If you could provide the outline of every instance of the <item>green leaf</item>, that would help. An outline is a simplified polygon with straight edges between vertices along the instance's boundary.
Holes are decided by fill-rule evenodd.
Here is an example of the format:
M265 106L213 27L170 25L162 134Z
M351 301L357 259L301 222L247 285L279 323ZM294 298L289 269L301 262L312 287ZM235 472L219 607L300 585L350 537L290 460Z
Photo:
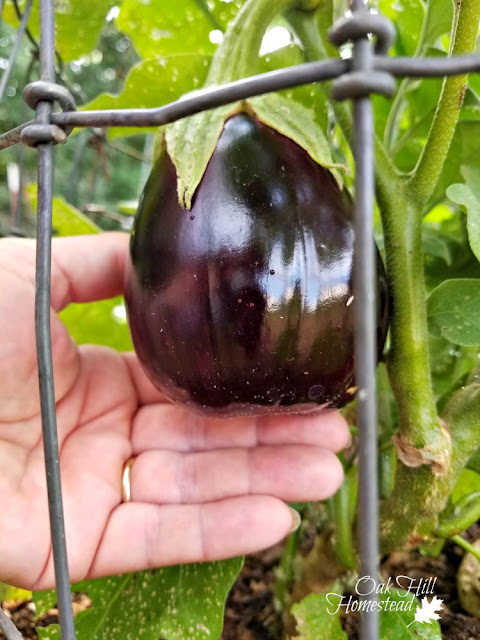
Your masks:
M138 208L139 200L130 200L128 201L120 201L116 203L116 208L122 213L127 216L134 216Z
M57 236L66 236L83 235L101 232L101 229L79 210L59 197L54 197L52 201L52 220L53 234ZM31 184L27 189L27 195L34 210L37 210L37 184Z
M451 265L451 257L450 250L447 238L441 235L438 231L431 227L424 225L422 229L422 244L424 253L441 258L445 261L447 265Z
M475 472L470 465L472 459L469 460L469 468L463 469L460 473L451 495L452 502L455 503L463 497L471 494L480 490L480 476L478 472Z
M179 202L186 208L190 208L195 191L202 178L223 129L224 123L228 116L241 110L241 103L235 103L186 118L166 127L166 142L169 155L176 167ZM248 104L260 120L294 141L307 151L314 160L323 166L330 168L340 187L344 186L341 175L336 169L343 166L333 162L328 142L321 129L315 121L315 112L292 100L287 99L277 94L270 94L249 100Z
M466 184L452 184L446 191L448 197L451 201L456 203L465 207L467 211L467 226L469 242L473 252L480 261L480 200Z
M480 166L469 165L465 164L460 167L460 171L465 183L469 188L475 196L477 200L480 200Z
M190 209L194 193L201 180L223 130L224 123L228 116L238 110L238 103L203 112L196 115L178 121L166 127L165 132L165 137L168 153L175 166L177 174L177 185L179 201L184 208Z
M328 115L326 98L325 94L319 86L319 83L314 83L281 91L277 94L289 99L293 99L296 102L301 104L312 112L316 123L326 132L328 125ZM264 56L260 60L260 71L265 72L304 63L305 62L304 55L300 47L295 44L291 44L276 50Z
M441 640L441 632L439 623L435 620L424 624L414 622L416 610L420 605L414 594L401 589L390 587L380 594L378 606L380 613L380 640ZM291 610L297 621L297 628L300 633L297 640L347 640L347 634L343 631L338 614L336 610L342 596L331 592L330 594L311 594L299 603L294 605ZM345 615L352 615L355 606L350 600L350 610L345 609L350 596L344 596L341 605L345 610Z
M450 32L453 20L453 3L449 0L428 0L426 7L428 12L427 17L427 21L425 26L424 43L427 45L435 45L437 39L444 34Z
M293 100L289 100L277 94L269 94L248 100L250 105L260 120L280 133L293 140L300 146L319 164L330 169L340 187L343 188L343 180L338 168L345 168L333 162L328 141L322 130L315 121L315 113L313 109L309 109Z
M102 95L82 108L88 110L97 110L128 108L153 108L164 105L178 99L184 94L199 86L203 85L211 59L210 56L195 54L180 54L154 59L146 60L133 67L127 78L124 89L118 96ZM152 131L156 128L110 127L109 132L109 137L113 138Z
M333 609L325 594L310 594L300 602L292 606L291 611L296 620L296 625L300 635L296 636L299 640L319 640L324 638L330 640L347 640L347 634L343 630L341 625L339 616L328 612Z
M89 303L71 304L60 312L60 318L77 344L98 344L112 347L120 351L129 351L133 349L126 317L126 313L123 298L118 297ZM101 229L77 209L60 198L53 198L52 221L53 226L56 236L70 236L101 233ZM36 185L30 185L27 190L32 206L36 209Z
M237 558L221 562L183 565L83 582L74 585L74 591L87 593L92 602L92 607L78 614L75 621L78 640L155 640L162 637L171 640L201 640L218 638L222 630L225 599L242 565L242 558ZM38 630L40 638L48 639L60 636L51 633L52 627ZM40 606L39 615L44 610ZM41 599L43 594L36 596Z
M480 280L464 278L447 280L434 289L429 296L427 302L429 329L434 336L442 336L455 344L463 346L473 346L480 345Z
M139 6L138 0L124 0L117 22L118 27L131 38L139 54L144 58L151 58L180 53L192 53L205 54L212 53L217 48L210 38L211 31L224 31L227 24L236 14L243 3L238 1L234 2L226 2L222 0L170 0L155 0L144 2Z
M121 351L131 351L133 347L127 322L123 298L117 297L112 299L82 304L71 304L60 313L61 320L67 327L70 334L77 344L97 344L111 347Z
M216 47L209 40L209 32L215 28L199 7L197 3L191 0L175 0L175 2L158 0L151 2L142 2L140 6L137 0L125 0L121 8L117 22L118 28L131 38L138 52L142 58L147 59L180 53L197 52L201 54L212 53Z
M478 141L480 138L480 119L474 119L470 120L462 120L457 123L454 136L438 183L432 198L432 202L440 202L443 198L446 190L452 183L460 183L464 180L462 174L466 167L474 167L480 170L480 155L478 152Z
M467 467L480 476L480 447L471 457L468 462Z
M398 0L394 3L389 0L380 0L379 5L380 12L393 21L397 31L396 51L398 55L412 55L415 53L420 36L420 29L424 16L424 8L420 0Z
M111 8L121 3L115 0L69 0L55 3L55 42L57 50L65 61L74 60L90 52L95 47L107 15ZM39 23L39 3L34 1L29 21L29 29L38 41L40 32ZM5 21L17 28L19 23L12 5L6 4L4 17ZM23 11L25 0L18 3Z
M444 396L441 400L442 405L446 401L451 393L463 385L465 378L475 367L479 360L477 347L461 347L453 344L443 337L436 337L429 334L429 344L430 366L434 391L437 397Z
M0 602L11 600L25 600L30 599L32 595L30 591L29 591L0 582Z
M414 622L416 610L421 606L414 594L401 589L390 589L389 593L381 594L380 599L383 606L380 617L380 636L381 640L442 640L440 624L435 619L428 623L422 624Z

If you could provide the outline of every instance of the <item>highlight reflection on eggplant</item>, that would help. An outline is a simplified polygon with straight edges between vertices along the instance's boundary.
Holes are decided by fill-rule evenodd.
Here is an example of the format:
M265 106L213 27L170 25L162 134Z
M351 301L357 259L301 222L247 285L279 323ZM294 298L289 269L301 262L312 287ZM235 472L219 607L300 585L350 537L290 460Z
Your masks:
M188 212L178 204L176 170L166 152L158 159L146 184L134 225L126 274L126 301L133 342L138 356L150 378L168 397L211 415L233 415L312 410L322 406L341 406L353 396L348 390L353 384L353 322L352 275L353 249L352 202L345 189L341 191L329 171L315 163L301 147L248 114L238 114L228 119ZM379 353L383 346L388 324L387 291L384 267L378 254L378 308L377 329Z

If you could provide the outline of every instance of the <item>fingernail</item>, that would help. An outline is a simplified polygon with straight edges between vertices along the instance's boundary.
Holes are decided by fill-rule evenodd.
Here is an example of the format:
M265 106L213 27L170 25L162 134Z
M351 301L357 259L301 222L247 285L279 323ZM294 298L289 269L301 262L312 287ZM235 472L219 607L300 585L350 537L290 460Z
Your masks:
M300 515L296 510L289 506L290 512L291 512L292 520L291 532L292 532L296 531L299 527L301 523L301 519Z

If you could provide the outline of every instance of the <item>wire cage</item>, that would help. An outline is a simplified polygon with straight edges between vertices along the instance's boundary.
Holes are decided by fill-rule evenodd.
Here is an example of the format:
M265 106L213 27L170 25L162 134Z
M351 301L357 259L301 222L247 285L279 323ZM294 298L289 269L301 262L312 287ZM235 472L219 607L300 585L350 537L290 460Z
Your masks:
M302 64L246 78L242 80L200 91L164 106L152 109L126 109L76 112L74 99L66 88L55 83L54 0L40 0L40 59L41 79L25 86L24 100L36 113L36 118L0 136L0 150L19 142L36 148L38 153L38 203L35 319L43 436L52 543L61 634L64 640L73 640L75 636L65 536L56 423L50 329L50 296L53 172L53 144L64 142L74 127L97 127L124 126L147 127L164 125L200 112L254 96L311 83L332 80L332 95L335 100L353 100L353 148L356 170L355 182L354 253L355 338L354 343L355 379L358 388L357 421L359 436L359 546L361 575L374 577L378 575L379 543L376 434L377 422L375 378L376 356L375 246L372 232L374 195L373 138L373 114L370 94L377 93L390 98L396 90L395 77L439 77L480 71L480 56L459 56L455 58L390 58L387 54L395 34L394 26L382 14L370 12L362 0L352 0L349 14L334 24L330 32L331 42L338 47L348 42L352 43L351 56ZM0 97L4 92L31 10L32 0L28 0L7 67L0 82ZM361 615L361 640L377 640L379 636L378 612L373 608ZM8 639L21 637L13 625L0 611L0 627ZM53 112L54 102L59 104L62 112Z

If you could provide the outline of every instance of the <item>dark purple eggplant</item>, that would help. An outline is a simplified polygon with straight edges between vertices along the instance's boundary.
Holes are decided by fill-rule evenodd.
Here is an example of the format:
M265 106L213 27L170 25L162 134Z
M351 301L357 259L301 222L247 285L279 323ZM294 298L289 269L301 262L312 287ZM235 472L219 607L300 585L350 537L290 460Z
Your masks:
M195 195L191 211L179 206L175 168L166 151L159 157L145 186L134 225L127 264L125 296L134 348L150 379L171 399L210 415L227 416L291 411L304 412L324 406L339 407L353 397L353 320L352 267L353 253L352 200L345 189L340 190L329 170L315 163L303 148L246 113L229 117ZM383 264L378 254L378 351L383 348L388 322L387 286Z

